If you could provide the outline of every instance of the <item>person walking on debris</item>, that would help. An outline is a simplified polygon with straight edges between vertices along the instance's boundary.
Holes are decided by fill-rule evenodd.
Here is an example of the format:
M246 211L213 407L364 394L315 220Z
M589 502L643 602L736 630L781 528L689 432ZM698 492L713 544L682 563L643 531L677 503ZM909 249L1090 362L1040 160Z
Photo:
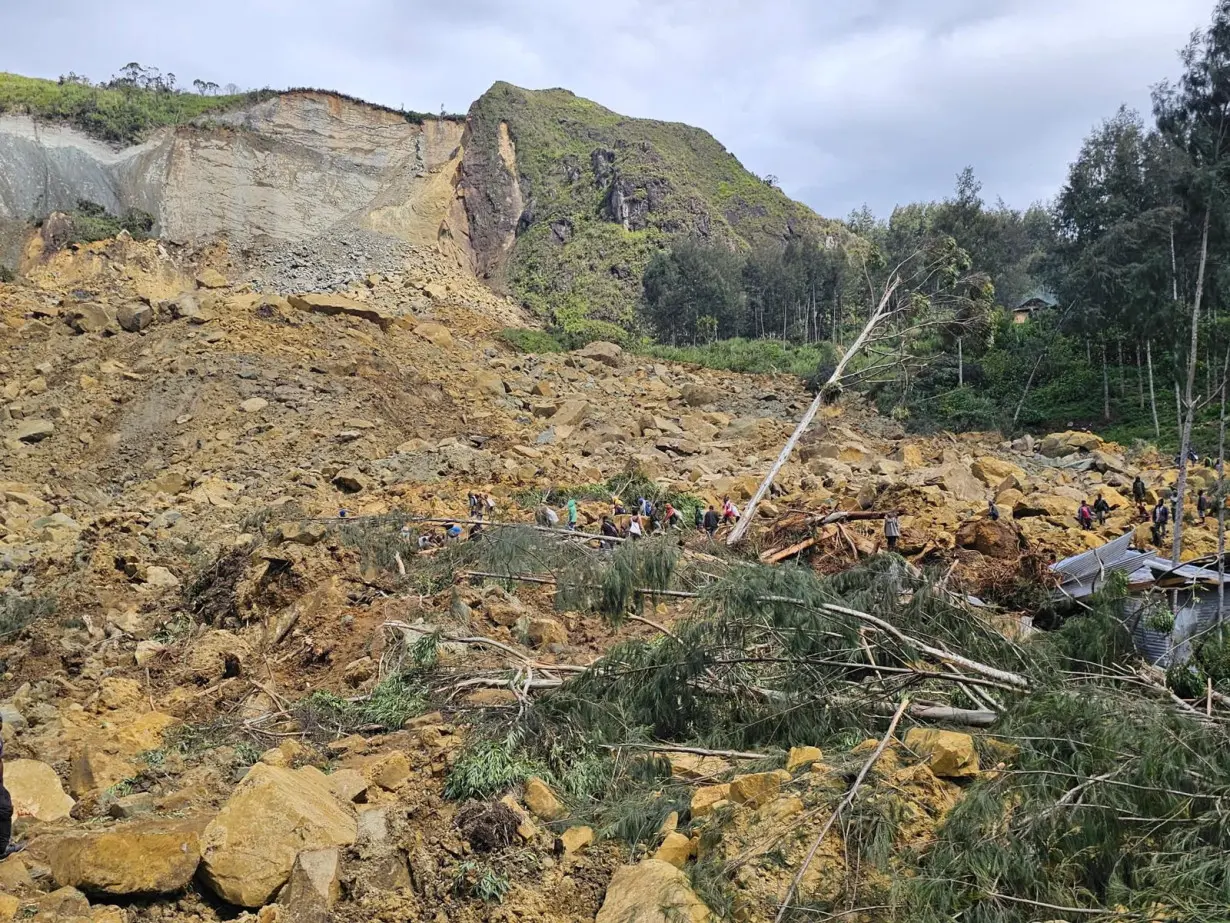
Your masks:
M1088 530L1092 528L1093 522L1093 512L1087 501L1082 501L1077 511L1076 518L1081 528Z
M635 515L631 517L628 529L628 537L635 541L643 536L643 532L641 524L641 516Z
M1198 492L1198 496L1196 505L1200 523L1203 524L1208 514L1209 506L1209 501L1205 494L1205 490L1201 489Z
M1143 499L1137 503L1137 515L1139 523L1148 523L1150 520L1150 513Z
M739 510L728 496L723 498L722 521L725 524L732 524L739 519Z
M473 491L469 491L467 499L470 518L481 518L481 509L478 496Z
M896 511L891 511L886 514L884 525L884 533L886 540L888 551L892 552L896 551L901 532L900 525Z
M1160 545L1165 540L1170 516L1170 511L1166 505L1164 498L1159 498L1152 512L1152 531L1154 544Z
M1107 516L1111 510L1109 503L1104 498L1102 494L1098 493L1093 507L1093 511L1096 516L1099 525L1105 525Z
M458 540L462 534L462 528L455 523L449 523L444 526L445 535L448 541L454 542Z
M1134 480L1132 487L1133 498L1138 504L1144 502L1146 498L1146 490L1145 485L1141 477L1137 475Z
M621 499L617 496L612 496L611 500L612 508L612 515L618 516L627 514L627 511L623 504Z
M11 845L13 806L11 795L4 784L3 737L3 716L0 714L0 859L11 853L20 851L22 847Z
M640 515L646 518L653 519L655 510L653 502L644 497L640 497L638 506Z
M610 517L603 515L601 522L600 531L601 535L610 538L619 538L619 530ZM609 541L600 541L600 547L608 549L613 547L614 543Z
M567 528L571 531L576 531L578 520L578 509L575 499L569 499L567 505Z
M703 527L711 539L714 537L720 523L719 517L714 506L710 505L704 514L703 519Z
M987 509L988 518L992 521L998 521L1000 517L999 511L993 499L989 499L988 502L988 511Z
M673 506L669 501L665 504L663 521L666 528L681 528L682 518L679 512Z
M694 528L698 531L705 529L704 520L704 511L701 505L694 506Z

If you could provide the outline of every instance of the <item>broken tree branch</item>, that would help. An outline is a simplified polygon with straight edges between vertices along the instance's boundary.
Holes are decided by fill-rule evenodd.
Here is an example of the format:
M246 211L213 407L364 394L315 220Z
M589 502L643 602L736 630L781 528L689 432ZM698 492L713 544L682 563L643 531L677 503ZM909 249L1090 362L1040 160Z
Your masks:
M834 810L813 842L807 855L791 882L778 910L774 923L781 923L794 896L821 843L841 814L854 800L861 785L890 742L898 724L910 704L907 696L899 704L884 735L871 755L860 771L846 795Z
M727 545L735 545L744 538L759 506L776 478L790 457L800 438L810 425L824 402L831 387L841 381L848 363L858 354L876 327L891 313L889 306L893 295L900 284L900 277L895 274L890 280L875 311L862 331L844 355L827 381L818 389L818 393L746 507L743 516L727 538Z

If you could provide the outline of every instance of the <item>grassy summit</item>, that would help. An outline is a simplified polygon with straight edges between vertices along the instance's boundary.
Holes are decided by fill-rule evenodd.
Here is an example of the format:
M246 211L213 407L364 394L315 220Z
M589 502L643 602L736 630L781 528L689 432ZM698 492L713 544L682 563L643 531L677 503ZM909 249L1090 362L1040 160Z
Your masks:
M642 272L652 253L673 238L690 234L725 241L740 249L806 232L823 233L830 223L751 173L708 132L683 124L625 117L563 89L529 91L499 82L470 107L471 144L489 152L498 149L500 126L503 122L513 143L525 211L520 217L516 244L504 271L507 287L530 307L566 327L597 319L616 322L628 321L639 297Z
M195 93L134 87L113 88L72 81L59 82L0 72L0 113L28 114L42 120L68 124L100 140L120 144L138 143L148 131L162 126L180 124L207 113L226 110L271 95L268 90L228 95L200 95Z

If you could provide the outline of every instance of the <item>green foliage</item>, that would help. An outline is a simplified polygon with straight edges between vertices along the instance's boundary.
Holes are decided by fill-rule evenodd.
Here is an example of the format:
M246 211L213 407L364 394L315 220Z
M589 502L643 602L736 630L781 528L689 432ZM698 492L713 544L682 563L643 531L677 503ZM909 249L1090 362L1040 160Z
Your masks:
M509 878L488 865L477 860L467 859L458 864L453 871L453 890L456 895L481 900L486 903L497 904L501 903L511 887Z
M634 592L638 589L667 589L680 557L679 544L668 535L623 542L616 547L607 561L593 557L579 560L572 567L559 571L556 604L560 610L591 610L603 614L617 626L627 614L639 608L644 603L644 595Z
M451 768L444 788L445 796L453 800L484 800L497 795L539 773L544 772L543 768L523 755L514 740L477 739L463 750Z
M422 713L426 704L427 690L420 674L415 669L389 674L377 684L370 694L356 699L346 699L324 690L317 690L293 705L292 711L302 727L319 737L333 738L362 730L398 730L408 720Z
M145 239L149 237L154 223L153 217L139 210L133 209L120 218L111 214L102 206L90 201L82 199L77 202L77 208L68 213L72 223L72 230L69 243L87 243L114 237L123 230L128 232L134 239Z
M56 82L0 72L0 112L24 113L41 120L66 123L100 140L121 144L137 144L150 129L184 123L203 115L222 112L271 97L273 93L267 90L227 95L206 96L178 91L130 85L112 87L67 80Z
M797 345L774 340L733 338L690 347L675 347L659 345L645 345L637 348L638 352L669 361L696 365L711 369L758 374L790 374L807 379L820 367L832 365L836 360L834 347L828 342Z
M0 591L0 638L8 637L19 633L39 619L52 615L57 610L57 602L53 597L41 596L33 597L21 595L11 590Z
M680 124L627 118L564 90L529 91L498 82L470 108L471 150L491 150L493 178L505 169L496 160L503 125L514 143L520 187L533 193L533 215L519 229L506 272L513 293L540 316L567 330L556 312L567 311L575 321L586 318L627 325L633 322L643 273L653 254L675 237L703 235L741 249L761 241L785 239L792 228L800 232L823 230L827 225L812 212L746 171L735 157L704 131ZM624 227L615 200L622 200L628 217Z
M554 353L563 351L564 347L558 340L547 331L524 328L505 328L497 334L499 339L520 352L534 354Z

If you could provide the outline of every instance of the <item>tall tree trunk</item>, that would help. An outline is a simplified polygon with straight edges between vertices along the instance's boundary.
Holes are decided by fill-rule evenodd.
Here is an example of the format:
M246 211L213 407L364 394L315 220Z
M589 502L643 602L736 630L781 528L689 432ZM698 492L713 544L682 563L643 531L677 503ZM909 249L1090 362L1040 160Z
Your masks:
M963 387L964 383L963 370L963 338L959 337L958 340L958 379L959 387Z
M1123 347L1123 342L1120 337L1117 341L1118 358L1119 380L1119 397L1121 401L1126 399L1126 386L1125 369Z
M1226 496L1224 479L1227 389L1227 374L1230 369L1230 351L1228 351L1224 365L1220 399L1218 456L1216 500L1218 507L1218 599L1217 622L1219 629L1224 620L1225 604L1225 516Z
M1180 559L1182 549L1183 507L1187 483L1187 457L1191 444L1191 436L1196 408L1194 390L1197 367L1197 357L1199 325L1207 264L1212 202L1211 196L1206 205L1206 212L1202 232L1201 250L1192 315L1191 331L1184 400L1184 414L1180 446L1180 461L1176 489L1176 507L1172 553L1172 560L1177 563Z
M1101 352L1102 352L1103 390L1103 419L1108 422L1111 418L1110 411L1110 398L1109 379L1105 345L1103 342Z
M1146 352L1149 388L1149 392L1153 423L1155 431L1155 439L1160 439L1160 426L1157 408L1154 382L1153 369L1151 357L1151 339L1146 342Z
M1136 350L1137 380L1138 386L1138 409L1143 410L1145 406L1144 385L1144 371L1140 347L1137 343Z

